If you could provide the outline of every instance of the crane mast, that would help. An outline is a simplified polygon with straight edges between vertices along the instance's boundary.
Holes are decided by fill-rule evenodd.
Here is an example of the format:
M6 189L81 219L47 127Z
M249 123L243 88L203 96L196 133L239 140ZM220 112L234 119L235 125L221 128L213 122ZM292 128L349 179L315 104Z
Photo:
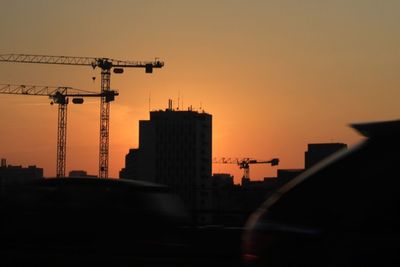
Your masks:
M158 60L152 61L128 61L105 58L80 57L62 56L36 55L24 54L4 54L0 56L0 62L28 63L45 64L73 65L82 66L90 66L94 69L98 66L101 70L101 94L107 95L110 91L110 83L111 71L112 67L116 73L122 73L122 68L144 68L146 73L152 73L154 68L161 68L164 66L164 62ZM100 109L100 126L99 149L99 178L108 178L109 148L109 122L110 112L109 99L105 96L101 98ZM117 68L121 71L116 72Z
M58 116L57 139L57 155L56 160L57 164L56 169L56 175L58 178L61 177L65 177L66 165L66 153L67 131L67 110L68 98L63 97L65 98L60 99L60 101L58 104Z
M109 127L110 107L109 103L105 98L101 98L100 109L100 131L99 154L99 178L108 178L109 144ZM107 93L110 89L110 68L103 68L101 72L101 93Z
M110 90L104 93L99 94L94 92L86 91L69 87L54 87L46 86L24 85L20 85L0 84L0 94L15 94L20 95L43 96L47 96L52 99L52 103L58 104L57 150L56 165L56 177L65 177L66 163L66 153L67 131L67 108L69 101L69 97L99 97L106 100L108 103L114 100L114 99L118 94L116 91Z

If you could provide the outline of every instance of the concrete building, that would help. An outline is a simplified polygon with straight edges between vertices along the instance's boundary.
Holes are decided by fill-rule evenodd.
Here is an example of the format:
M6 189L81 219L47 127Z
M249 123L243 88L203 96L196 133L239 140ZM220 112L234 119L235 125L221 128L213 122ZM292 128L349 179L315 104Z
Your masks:
M203 212L211 207L211 198L210 194L211 182L212 147L212 116L204 112L198 112L190 109L186 111L173 110L171 101L168 109L159 111L150 112L150 120L141 120L139 123L139 149L130 149L126 157L126 161L125 168L120 171L120 178L142 180L167 185L173 189L184 201L189 211L193 214L195 222L199 224L205 224L209 222L211 218Z
M343 143L316 143L314 144L308 144L308 149L305 153L305 168L307 169L314 165L323 159L332 154L342 149L347 149L347 145Z

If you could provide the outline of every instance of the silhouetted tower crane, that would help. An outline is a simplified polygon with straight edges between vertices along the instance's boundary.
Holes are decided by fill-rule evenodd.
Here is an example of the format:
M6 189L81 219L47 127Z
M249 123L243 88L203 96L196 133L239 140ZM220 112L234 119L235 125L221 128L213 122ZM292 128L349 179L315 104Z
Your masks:
M69 102L69 97L73 97L72 102L75 104L83 104L83 97L99 97L104 98L109 102L113 101L118 94L116 91L110 90L103 93L98 93L67 87L33 86L35 85L20 85L0 84L0 94L15 94L20 95L43 96L47 96L52 100L51 104L58 104L58 116L57 139L56 177L65 177L66 161L66 151L67 129L67 106Z
M222 158L220 159L215 159L214 158L213 163L222 164L236 164L240 167L239 168L244 170L244 174L243 175L242 180L246 180L249 181L250 179L250 165L253 164L271 164L271 166L275 166L279 164L279 160L278 158L274 158L270 160L259 160L248 158L236 159L238 158Z
M128 61L105 58L82 57L60 56L37 55L21 54L5 54L0 56L0 62L30 63L45 64L70 65L81 66L89 66L94 69L97 67L101 69L101 93L107 93L110 89L110 83L111 69L113 69L115 73L123 73L123 68L144 68L146 73L152 73L153 68L160 68L164 66L164 62L158 60L152 61ZM99 178L108 178L109 145L109 121L110 107L106 97L102 97L100 105L100 133L99 156Z

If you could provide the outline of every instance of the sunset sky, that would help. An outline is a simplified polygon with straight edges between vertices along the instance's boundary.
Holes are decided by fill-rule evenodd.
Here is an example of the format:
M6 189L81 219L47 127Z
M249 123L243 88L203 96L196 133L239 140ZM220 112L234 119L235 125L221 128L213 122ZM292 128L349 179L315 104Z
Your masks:
M170 97L177 107L179 98L185 108L191 105L196 109L202 108L213 116L213 157L249 157L260 159L281 158L280 168L303 168L304 154L308 143L327 142L342 142L352 145L362 138L346 125L355 122L398 119L400 111L400 1L340 0L331 1L203 0L131 0L97 1L67 0L63 1L39 0L31 1L2 0L0 22L0 54L18 53L73 56L104 57L126 60L152 60L158 57L165 62L165 67L149 75L141 69L125 69L124 74L111 76L111 87L121 93L111 105L110 148L110 176L117 177L129 148L138 147L138 120L149 119L149 110L165 109ZM46 97L0 95L0 156L13 165L36 165L45 169L45 176L55 176L57 109ZM98 174L99 100L89 99L82 105L68 105L67 171L81 169L93 174ZM89 67L7 63L0 63L0 83L67 86L94 91L100 91L100 72ZM265 164L251 168L251 178L256 179L275 175L276 169ZM238 182L242 173L237 166L213 165L213 172L232 172Z

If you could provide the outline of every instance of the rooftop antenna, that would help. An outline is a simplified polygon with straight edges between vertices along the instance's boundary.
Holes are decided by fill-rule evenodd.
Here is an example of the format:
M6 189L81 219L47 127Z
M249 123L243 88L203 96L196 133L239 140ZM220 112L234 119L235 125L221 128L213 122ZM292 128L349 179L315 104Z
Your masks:
M151 112L151 90L149 90L149 104L148 102L149 106L149 112Z
M181 109L180 108L180 90L178 90L178 101L177 110Z
M173 110L173 106L172 99L169 99L168 102L168 110L171 111Z

